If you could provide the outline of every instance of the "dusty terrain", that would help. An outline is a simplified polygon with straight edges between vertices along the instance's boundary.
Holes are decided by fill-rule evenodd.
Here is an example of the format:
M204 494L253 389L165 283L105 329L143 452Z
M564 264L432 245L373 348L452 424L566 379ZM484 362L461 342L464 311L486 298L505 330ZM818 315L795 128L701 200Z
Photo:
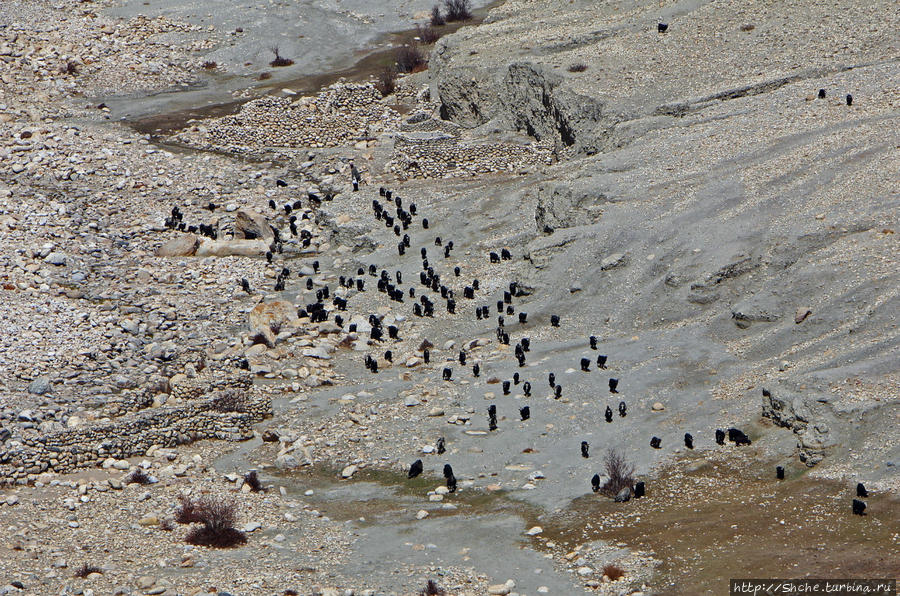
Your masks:
M173 4L169 16L134 16L139 6L62 1L6 2L0 18L0 336L0 525L0 594L417 594L431 578L451 594L723 594L731 577L900 577L898 306L897 240L900 157L900 16L885 3L629 2L614 3L507 0L481 23L438 40L427 71L404 78L398 93L381 100L370 83L338 82L312 98L278 91L228 114L148 136L108 117L183 106L192 87L227 101L233 89L215 90L201 64L212 55L230 77L248 76L229 56L242 51L227 10L207 23L189 3ZM185 545L185 527L171 523L179 494L233 497L248 543L233 550ZM647 496L620 504L590 490L608 448L620 449L646 485ZM397 214L379 188L389 188L411 218L408 227L374 218L373 200ZM422 251L456 306L421 282ZM743 428L752 445L715 444L715 429ZM869 488L865 517L850 514L857 481ZM381 272L404 294L402 303L377 290ZM329 317L315 324L307 317L318 292ZM266 490L254 493L240 478L258 469ZM459 490L448 493L441 475L445 463L453 466ZM363 174L360 192L350 189L350 159ZM153 477L148 485L126 483L135 468ZM434 303L433 317L414 312L423 295ZM520 366L513 350L527 336L531 346ZM370 314L381 320L385 338L372 339ZM84 580L73 576L85 562L101 569ZM422 458L424 474L408 480L407 468ZM625 577L609 582L607 564L620 566ZM497 429L489 429L488 406L496 405Z

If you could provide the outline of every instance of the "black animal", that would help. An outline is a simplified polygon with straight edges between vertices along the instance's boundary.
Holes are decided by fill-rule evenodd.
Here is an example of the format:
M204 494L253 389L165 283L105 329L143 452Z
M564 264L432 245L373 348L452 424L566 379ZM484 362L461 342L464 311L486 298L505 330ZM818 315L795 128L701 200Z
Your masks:
M555 327L559 327L560 321L560 317L557 315L551 315L551 320L550 318L551 326Z
M581 454L583 458L589 458L589 443L586 441L582 441L581 444Z
M524 325L527 321L527 313L523 312L519 312L518 317L519 323Z
M423 464L421 459L416 459L410 467L408 473L408 478L411 479L416 477L420 475L423 471Z
M776 478L780 480L784 480L785 476L785 472L783 467L781 466L777 466L776 469Z
M645 496L645 484L642 480L634 485L634 498L640 498Z
M388 362L393 362L393 355L391 350L387 350L384 354L384 359Z
M603 369L607 368L606 367L607 359L607 355L598 355L597 360L597 364L598 368Z
M446 366L443 370L443 380L446 381L450 381L452 376L452 369Z
M446 485L448 489L448 492L452 493L456 492L457 488L457 481L455 476L451 474L449 477L446 477Z
M466 352L461 350L458 355L458 359L461 365L465 365L466 363L466 359L467 357Z
M522 346L523 351L525 352L529 352L530 350L530 339L526 337L523 337L520 342Z
M621 401L618 406L618 410L620 417L625 417L627 413L627 407L625 402Z
M240 283L241 283L242 290L248 294L252 293L251 288L247 279L246 278L242 278Z
M500 262L500 258L498 254L494 252L490 252L489 255L489 259L490 263L498 263Z
M865 487L862 483L858 483L856 489L857 498L858 497L864 498L869 496L868 493L867 489Z
M715 442L720 445L724 445L725 437L725 433L724 431L720 429L716 429L715 434Z
M437 440L436 449L438 454L442 454L446 452L445 445L445 440L442 436Z
M587 358L581 358L580 365L581 363L581 370L585 372L589 372L590 370L589 365L590 367L590 360Z
M488 409L489 421L489 430L492 431L496 430L497 428L496 405L491 404Z
M853 99L852 95L848 94L846 96L846 102L847 106L851 106L853 101Z
M510 393L510 388L511 384L508 380L502 382L502 387L503 395L509 395Z
M609 391L612 393L618 393L617 388L619 380L615 378L610 378L609 381Z
M730 428L728 431L728 440L734 442L736 446L750 445L751 441L744 432L736 428Z
M424 229L428 229L429 227L429 222L427 218L423 218L422 223L422 225Z
M607 423L611 423L613 418L613 414L611 409L608 405L605 412L605 419Z
M852 508L853 514L863 516L865 515L866 503L858 499L853 499Z
M555 374L553 373L549 373L548 377L549 385L551 388L555 387L556 383L555 378Z
M658 32L660 33L664 33L666 32L668 28L668 24L664 23L658 23Z
M818 90L818 98L823 99L826 97L826 90L823 88L822 88Z
M659 437L653 436L655 437L652 437L650 442L650 446L655 449L660 449L661 444L661 440Z
M556 385L555 390L554 399L560 399L562 395L562 386L560 385Z
M530 397L531 395L531 386L530 382L527 381L523 383L523 393L526 397Z
M426 350L423 351L423 360L427 365L430 361L430 351L426 349Z
M270 209L274 210L278 209L274 200L270 199L268 203Z
M477 363L475 363L472 368L473 372L473 376L477 378L480 374L480 365Z
M598 492L600 488L600 476L596 473L591 479L592 491L594 492Z
M529 406L525 406L519 409L520 415L522 421L528 420L530 417L530 408Z
M513 383L514 385L518 385L520 381L520 376L518 372L515 372L513 375Z
M590 336L589 339L590 348L594 350L598 349L597 348L597 340L596 336Z

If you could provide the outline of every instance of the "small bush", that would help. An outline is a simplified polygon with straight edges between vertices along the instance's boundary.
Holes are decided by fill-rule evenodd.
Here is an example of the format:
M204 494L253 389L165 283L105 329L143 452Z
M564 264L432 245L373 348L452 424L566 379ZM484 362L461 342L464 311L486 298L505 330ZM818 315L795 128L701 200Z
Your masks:
M587 70L588 66L582 63L573 64L568 67L568 71L574 73L583 72Z
M297 591L292 589L287 589L283 591L283 596L299 596Z
M103 570L96 566L85 563L78 567L74 573L74 577L79 578L87 578L90 574L95 573L103 574Z
M402 47L397 50L396 55L397 67L400 72L408 73L415 72L422 69L427 63L424 55L418 45L414 43Z
M179 506L176 509L174 518L177 523L182 524L196 523L201 521L198 514L197 507L197 503L192 499L185 495L178 495Z
M272 77L271 73L267 72L262 72L264 73L260 73L257 79L261 81L264 80L270 79Z
M446 591L442 588L433 580L428 580L425 588L420 592L420 596L446 596Z
M234 528L237 516L237 508L234 501L219 498L205 497L191 503L189 518L203 525L190 529L185 539L189 544L219 548L230 548L247 542L246 534Z
M617 566L613 564L608 564L603 567L603 575L606 575L611 581L615 581L625 576L624 570Z
M747 32L751 31L755 29L755 25L751 24L745 24L740 27L741 32Z
M386 97L394 92L396 88L396 79L397 73L395 68L391 67L385 67L380 73L378 79L375 84L376 87L383 97Z
M269 49L274 53L275 57L270 63L270 66L275 67L283 67L292 65L295 62L291 59L283 57L280 55L278 46L274 46Z
M255 470L251 470L251 471L244 475L244 483L248 485L252 492L260 492L265 491L261 483Z
M440 10L439 5L435 4L432 9L431 13L430 24L435 27L446 25L446 21Z
M470 0L443 0L446 13L446 21L451 22L468 20L472 18Z
M174 530L174 524L173 520L168 518L163 518L165 519L160 520L158 524L158 528L163 531L170 531Z
M439 39L439 35L431 25L417 25L417 36L423 44L429 45L435 43Z
M214 61L204 61L202 64L202 68L206 69L207 70L215 70L218 66L216 62Z
M601 493L609 497L614 497L626 486L630 488L634 486L634 465L627 462L624 456L618 451L610 449L605 456L604 463L606 475L610 478L601 489Z
M125 479L126 484L136 484L145 485L151 483L151 479L144 471L140 469L136 469L127 475Z

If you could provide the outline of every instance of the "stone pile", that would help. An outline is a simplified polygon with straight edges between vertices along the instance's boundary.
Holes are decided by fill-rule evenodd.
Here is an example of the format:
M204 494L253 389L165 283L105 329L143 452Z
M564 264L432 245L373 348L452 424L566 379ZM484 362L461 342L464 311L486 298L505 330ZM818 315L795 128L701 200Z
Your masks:
M505 142L466 142L454 136L445 134L422 135L402 134L398 133L395 137L394 155L388 167L391 173L403 178L435 178L464 177L503 172L515 172L538 165L548 165L552 163L552 144L537 142L525 144L517 144Z
M310 147L319 148L352 145L372 139L385 130L389 130L399 125L400 115L381 101L381 95L371 83L336 83L314 96L295 99L283 97L267 96L247 102L237 114L223 117L181 132L174 136L174 141L194 147L244 153L272 147Z

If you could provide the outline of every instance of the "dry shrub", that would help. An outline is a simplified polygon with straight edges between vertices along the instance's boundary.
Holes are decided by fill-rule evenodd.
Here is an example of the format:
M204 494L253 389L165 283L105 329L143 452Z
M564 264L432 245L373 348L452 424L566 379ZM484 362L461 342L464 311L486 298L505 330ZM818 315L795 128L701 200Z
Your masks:
M627 487L632 488L634 484L633 474L635 469L633 464L628 463L622 453L613 449L609 449L604 459L604 464L607 475L609 479L601 489L601 493L609 497L615 497L623 488Z
M755 29L755 25L751 24L745 24L740 27L741 32L747 32L751 31Z
M425 57L418 44L413 43L397 49L396 56L397 68L400 72L409 73L413 72L427 64Z
M436 30L430 25L416 25L417 32L417 36L423 44L429 45L435 43L440 37Z
M103 570L96 566L85 563L78 567L74 573L74 577L79 578L87 578L90 574L95 573L103 574Z
M384 68L379 74L378 79L375 84L376 87L383 97L385 97L393 93L396 88L396 79L397 73L395 68L389 66Z
M420 596L446 596L446 591L442 588L433 580L428 580L425 588L420 592Z
M145 485L151 483L151 479L144 471L140 469L136 469L127 475L125 479L126 484L138 484Z
M450 22L468 20L472 18L470 0L443 0L444 7L446 12L446 21Z
M608 564L603 567L603 575L606 575L611 581L615 581L625 576L624 570L617 566L613 564Z
M582 63L576 63L578 64L573 64L568 67L568 71L574 73L583 72L587 70L588 66Z
M230 548L246 543L247 539L245 534L234 527L237 516L237 507L234 501L222 498L204 497L195 501L181 495L181 504L176 514L176 520L180 523L198 523L202 525L190 529L185 538L186 542L190 544L220 548ZM191 520L188 522L181 521L184 519Z
M272 76L272 74L268 72L263 72L258 75L257 79L261 81L270 79Z
M295 62L291 59L283 57L280 55L278 46L274 46L269 49L274 53L275 57L270 63L270 66L275 67L283 67L292 65Z
M430 24L435 27L445 25L446 21L440 10L439 4L435 4L432 9L431 13Z
M202 64L202 68L206 69L207 70L212 70L216 69L218 65L215 61L204 61Z
M192 499L186 495L178 495L179 506L176 509L174 518L177 523L182 524L196 523L200 521L197 512L197 503Z

